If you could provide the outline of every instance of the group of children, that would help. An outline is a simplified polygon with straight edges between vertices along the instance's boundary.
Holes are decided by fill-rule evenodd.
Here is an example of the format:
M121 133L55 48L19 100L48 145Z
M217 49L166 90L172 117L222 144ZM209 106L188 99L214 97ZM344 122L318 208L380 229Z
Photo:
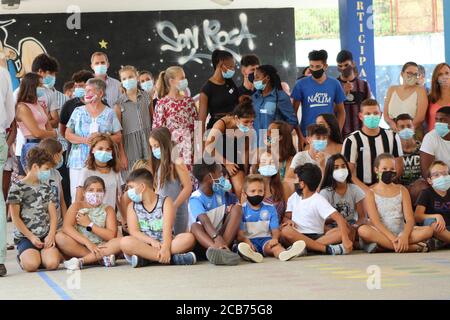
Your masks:
M281 184L281 171L269 150L262 154L253 173L245 177L240 198L235 195L226 170L219 164L195 164L191 172L198 186L193 192L190 174L182 160L171 162L172 147L169 131L164 127L152 131L149 139L151 154L149 161L137 161L124 184L118 167L118 158L114 143L108 135L100 134L92 141L86 166L80 173L76 198L67 209L57 168L61 165L62 148L59 142L52 138L45 139L29 151L26 158L26 177L11 186L8 197L14 225L14 239L18 253L17 259L22 269L29 272L44 268L48 270L58 269L62 261L66 269L75 270L87 265L102 264L107 267L116 265L116 259L125 258L132 267L139 267L154 263L182 265L191 265L204 258L216 265L237 265L242 259L258 263L266 257L275 257L284 262L311 252L334 255L350 254L354 249L361 249L369 253L388 251L403 252L427 252L450 243L450 210L448 203L450 184L449 168L444 162L436 161L429 167L428 182L431 186L421 193L414 210L407 188L393 182L396 172L396 162L391 154L380 154L373 165L379 181L366 193L353 182L348 162L342 154L337 153L319 161L320 165L309 162L296 164L299 159L294 158L290 165L297 180L295 191L287 195ZM311 148L304 156L315 157L327 147L317 142L328 137L327 128L313 125L310 129Z

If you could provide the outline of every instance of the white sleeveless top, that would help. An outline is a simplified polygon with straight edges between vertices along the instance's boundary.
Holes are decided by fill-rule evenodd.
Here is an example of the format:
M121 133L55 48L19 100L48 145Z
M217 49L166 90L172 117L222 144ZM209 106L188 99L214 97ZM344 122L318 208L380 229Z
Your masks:
M395 90L394 90L389 103L389 117L394 120L398 115L403 114L409 114L413 119L417 112L418 102L418 98L416 90L409 97L404 100L401 99Z

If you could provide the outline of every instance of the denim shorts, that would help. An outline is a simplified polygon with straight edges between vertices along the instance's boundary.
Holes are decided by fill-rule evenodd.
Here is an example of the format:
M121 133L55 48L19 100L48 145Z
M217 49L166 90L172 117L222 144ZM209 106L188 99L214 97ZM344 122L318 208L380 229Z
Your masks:
M20 239L19 239L16 245L18 253L18 257L19 256L25 251L29 249L34 249L40 251L43 249L36 248L28 238L22 238ZM41 242L45 242L45 238L40 238Z
M436 218L426 218L423 222L423 226L430 226L437 221ZM446 225L446 228L449 232L450 230L450 225Z
M272 240L272 238L270 237L261 237L259 238L254 238L250 239L256 250L260 253L264 255L264 248L268 241Z

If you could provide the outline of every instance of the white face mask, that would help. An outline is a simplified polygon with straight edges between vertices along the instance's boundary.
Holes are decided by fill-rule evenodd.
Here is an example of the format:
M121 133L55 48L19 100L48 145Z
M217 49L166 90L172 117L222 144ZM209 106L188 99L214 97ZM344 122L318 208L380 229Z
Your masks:
M333 171L333 177L336 181L341 183L345 182L348 176L348 170L345 168L341 169L337 169Z

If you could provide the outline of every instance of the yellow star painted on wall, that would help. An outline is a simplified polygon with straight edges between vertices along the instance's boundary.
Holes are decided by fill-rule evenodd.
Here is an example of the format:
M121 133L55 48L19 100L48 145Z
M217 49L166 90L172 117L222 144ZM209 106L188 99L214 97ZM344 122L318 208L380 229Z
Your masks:
M107 49L108 42L107 42L103 39L99 42L100 48L105 49Z

